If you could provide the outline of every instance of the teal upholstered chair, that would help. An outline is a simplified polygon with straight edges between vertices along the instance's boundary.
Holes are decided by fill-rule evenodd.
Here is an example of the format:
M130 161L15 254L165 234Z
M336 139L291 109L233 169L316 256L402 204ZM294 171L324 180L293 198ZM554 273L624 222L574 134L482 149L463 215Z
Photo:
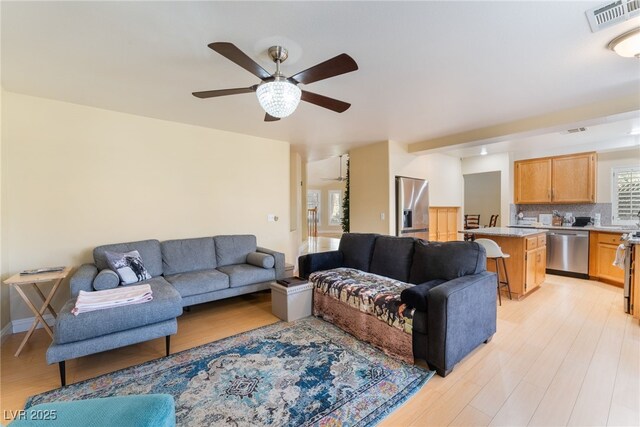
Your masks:
M113 426L126 427L175 427L176 423L174 399L170 394L150 394L112 397L73 401L53 402L36 405L25 410L23 416L18 416L9 426L14 427L61 426L68 427L109 427Z

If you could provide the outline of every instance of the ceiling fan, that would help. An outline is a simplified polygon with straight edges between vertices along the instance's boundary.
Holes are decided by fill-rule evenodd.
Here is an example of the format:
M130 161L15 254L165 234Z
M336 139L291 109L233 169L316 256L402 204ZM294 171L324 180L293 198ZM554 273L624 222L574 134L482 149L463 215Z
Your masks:
M264 121L271 122L286 117L295 111L300 100L302 100L339 113L346 111L351 104L335 99L300 89L299 84L308 84L357 70L358 66L350 56L344 53L307 69L287 78L280 70L280 64L288 58L288 51L280 46L273 46L268 49L268 54L276 64L276 70L273 75L268 72L233 44L228 42L214 42L207 46L261 79L260 83L249 87L193 92L194 97L207 98L247 93L256 92L260 104L266 112Z
M322 180L327 181L337 181L339 182L346 181L346 177L343 177L342 172L342 159L343 155L340 155L339 158L340 163L339 176L336 178L322 178Z

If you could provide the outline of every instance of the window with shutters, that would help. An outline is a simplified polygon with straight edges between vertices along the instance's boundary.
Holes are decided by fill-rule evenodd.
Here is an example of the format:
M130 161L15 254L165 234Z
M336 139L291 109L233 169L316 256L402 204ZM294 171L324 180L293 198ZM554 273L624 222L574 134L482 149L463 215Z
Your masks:
M612 224L617 225L634 225L640 221L640 182L640 167L630 167L612 168Z

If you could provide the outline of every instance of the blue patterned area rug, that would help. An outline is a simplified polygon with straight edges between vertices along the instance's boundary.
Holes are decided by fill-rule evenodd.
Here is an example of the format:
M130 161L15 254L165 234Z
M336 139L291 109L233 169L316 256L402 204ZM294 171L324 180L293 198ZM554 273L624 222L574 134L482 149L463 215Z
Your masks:
M422 387L435 373L391 358L324 321L311 317L291 323L280 322L152 361L31 397L26 408L43 402L136 394L169 393L175 397L177 422L181 426L202 426L221 425L244 426L274 425L279 426L329 426L340 425L364 426L375 425Z

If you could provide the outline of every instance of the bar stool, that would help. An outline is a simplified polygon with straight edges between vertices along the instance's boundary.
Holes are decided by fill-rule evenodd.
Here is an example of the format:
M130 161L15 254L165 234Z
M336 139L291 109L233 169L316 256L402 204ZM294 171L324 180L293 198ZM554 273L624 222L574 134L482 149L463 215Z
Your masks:
M497 289L500 306L501 304L501 297L500 288L506 286L508 290L509 299L512 300L511 292L510 288L508 275L506 267L505 258L510 258L509 254L504 254L501 249L495 241L488 239L481 238L474 241L485 248L487 259L494 259L497 277ZM501 281L500 276L500 271L498 259L501 259L505 277L505 281Z

